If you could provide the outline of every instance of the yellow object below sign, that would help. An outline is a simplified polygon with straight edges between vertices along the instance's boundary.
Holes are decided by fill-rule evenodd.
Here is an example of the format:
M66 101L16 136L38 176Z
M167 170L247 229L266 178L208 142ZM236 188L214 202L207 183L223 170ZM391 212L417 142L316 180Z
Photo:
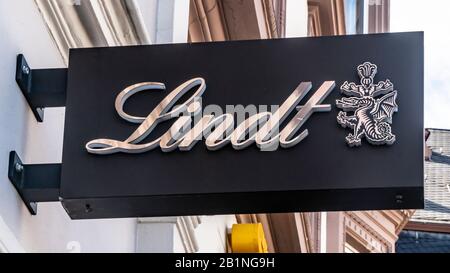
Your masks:
M235 224L232 226L231 243L233 253L268 253L267 244L264 233L263 228L261 222L256 224Z

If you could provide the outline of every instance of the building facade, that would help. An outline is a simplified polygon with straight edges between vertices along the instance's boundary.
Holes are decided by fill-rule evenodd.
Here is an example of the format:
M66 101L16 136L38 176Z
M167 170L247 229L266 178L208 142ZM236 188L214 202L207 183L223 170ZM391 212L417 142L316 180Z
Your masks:
M398 252L403 253L450 253L450 131L442 129L426 129L426 145L425 178L424 186L425 192L425 206L424 210L417 210L412 217L401 233L397 245Z
M315 0L127 0L108 1L104 0L56 0L12 1L0 0L0 33L3 38L0 44L0 54L3 60L0 70L0 127L4 130L0 135L0 164L7 167L8 153L12 150L18 151L26 162L61 162L64 115L64 108L47 109L45 123L36 122L14 80L16 54L24 54L32 67L67 67L69 48L171 43L206 42L236 40L372 33L389 31L389 1ZM262 224L267 252L296 252L303 253L326 252L395 252L395 244L399 235L414 211L378 211L260 214L92 220L71 221L59 203L40 203L37 216L31 216L8 180L5 167L0 172L0 252L226 252L239 251L232 243L232 228L234 224Z

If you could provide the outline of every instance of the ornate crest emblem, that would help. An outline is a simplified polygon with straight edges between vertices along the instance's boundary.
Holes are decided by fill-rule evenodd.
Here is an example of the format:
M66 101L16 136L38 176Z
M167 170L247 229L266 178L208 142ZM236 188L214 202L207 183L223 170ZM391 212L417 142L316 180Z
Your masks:
M377 72L377 66L369 62L365 62L356 68L361 79L359 85L352 82L350 83L346 81L341 87L341 93L348 96L336 101L337 107L343 110L338 113L337 120L340 125L345 128L350 128L354 131L346 137L346 142L351 146L361 146L361 138L365 137L368 142L375 145L381 145L385 144L390 145L394 143L396 139L395 135L391 131L391 126L393 113L398 111L398 106L396 103L397 93L394 89L394 86L389 79L374 84L374 78ZM352 112L351 116L346 112Z

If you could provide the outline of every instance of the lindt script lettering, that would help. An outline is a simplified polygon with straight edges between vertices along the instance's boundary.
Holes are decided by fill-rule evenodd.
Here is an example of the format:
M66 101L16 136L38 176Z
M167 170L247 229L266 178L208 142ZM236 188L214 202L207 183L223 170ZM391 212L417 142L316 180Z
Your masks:
M331 111L331 105L321 104L335 87L335 81L324 81L304 105L298 106L300 102L312 88L312 82L301 82L283 103L274 111L261 111L249 116L241 122L236 122L234 114L226 112L222 114L204 113L201 103L201 98L206 90L206 81L202 78L195 78L185 82L172 91L145 117L130 115L124 111L124 104L132 96L140 92L146 91L165 90L164 83L150 82L139 83L129 86L119 93L115 101L115 108L120 117L129 122L139 124L136 130L125 140L120 140L101 138L90 141L86 144L87 151L92 154L133 153L141 153L153 150L158 147L165 152L170 152L177 149L181 151L189 151L196 143L204 138L206 147L212 151L220 149L226 145L231 145L235 150L240 150L254 144L262 151L273 151L279 147L289 148L301 142L308 134L308 130L304 129L298 133L302 126L314 112L327 112ZM159 123L174 120L169 130L162 135L149 137ZM178 101L190 91L194 93L184 101ZM286 124L283 129L278 128L284 123ZM290 121L285 120L293 115Z

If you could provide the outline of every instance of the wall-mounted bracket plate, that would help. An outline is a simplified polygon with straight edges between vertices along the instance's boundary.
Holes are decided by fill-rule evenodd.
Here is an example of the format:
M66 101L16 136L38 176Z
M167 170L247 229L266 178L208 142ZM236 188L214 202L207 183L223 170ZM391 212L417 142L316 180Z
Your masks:
M11 182L19 194L28 209L32 215L36 215L37 211L37 202L45 202L60 201L59 197L61 172L61 164L23 164L21 160L15 151L11 151L9 156L8 177Z
M17 57L16 72L16 81L26 99L38 122L42 122L44 115L44 108L49 107L61 107L65 106L66 98L67 68L45 69L31 69L23 55L20 53Z

